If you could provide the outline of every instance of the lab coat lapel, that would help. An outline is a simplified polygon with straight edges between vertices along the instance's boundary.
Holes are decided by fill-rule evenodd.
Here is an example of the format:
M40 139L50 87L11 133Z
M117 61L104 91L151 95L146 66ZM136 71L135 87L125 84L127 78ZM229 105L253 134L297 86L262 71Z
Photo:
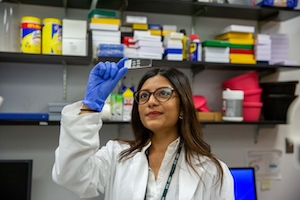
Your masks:
M189 200L193 199L194 194L198 186L200 179L197 173L185 162L185 157L183 153L181 157L180 168L181 168L179 174L179 199L182 200Z
M148 161L145 154L145 150L150 146L148 145L145 147L144 147L142 151L137 153L133 158L133 167L134 175L133 177L134 181L133 200L143 200L145 196L146 188L147 186L149 169L148 165Z

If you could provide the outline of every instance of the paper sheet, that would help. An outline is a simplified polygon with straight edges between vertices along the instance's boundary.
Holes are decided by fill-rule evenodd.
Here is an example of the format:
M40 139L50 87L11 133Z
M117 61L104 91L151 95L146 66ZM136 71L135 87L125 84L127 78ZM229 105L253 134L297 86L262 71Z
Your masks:
M282 151L280 150L273 149L271 150L252 150L247 152L246 160L247 164L247 166L254 167L255 169L256 175L256 179L259 180L266 178L274 180L281 180L282 176L281 175L281 165Z

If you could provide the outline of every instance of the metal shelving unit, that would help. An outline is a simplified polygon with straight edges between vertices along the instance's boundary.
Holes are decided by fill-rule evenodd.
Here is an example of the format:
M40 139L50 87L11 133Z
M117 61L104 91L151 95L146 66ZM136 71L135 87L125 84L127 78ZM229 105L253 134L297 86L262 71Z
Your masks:
M248 20L254 20L259 22L268 21L284 21L295 17L300 16L300 10L296 10L284 8L263 7L228 4L207 3L192 1L172 0L174 1L164 0L98 0L96 4L96 8L135 12L141 12L163 14L181 15L209 17ZM153 60L153 67L166 67L187 68L191 69L193 75L197 74L204 70L238 70L249 71L254 70L259 72L261 76L273 73L279 70L287 70L300 69L300 66L265 65L232 64L228 63L212 63L202 62L180 61ZM87 65L92 63L92 46L91 33L89 32L89 49L88 56L81 57L79 56L65 56L43 55L16 53L0 52L0 62L35 63L44 64ZM57 0L48 1L38 0L20 0L20 3L25 4L68 8L85 9L90 9L92 0L88 0L84 1L80 0L65 1ZM286 124L286 121L269 121L247 122L225 122L200 122L202 126L209 125L254 125L257 133L260 127L269 126L274 126L278 124ZM0 125L44 125L48 126L55 125L60 125L60 121L19 121L15 120L3 121L0 120ZM117 61L121 58L105 57L101 57L95 62L102 61ZM108 121L104 124L129 124L129 122L122 122ZM168 9L171 5L172 9Z

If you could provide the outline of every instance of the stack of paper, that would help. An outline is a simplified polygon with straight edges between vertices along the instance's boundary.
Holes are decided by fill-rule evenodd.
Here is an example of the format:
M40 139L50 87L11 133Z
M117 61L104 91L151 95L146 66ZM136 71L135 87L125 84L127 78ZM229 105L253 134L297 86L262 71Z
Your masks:
M260 63L269 64L269 62L271 59L271 42L270 35L266 34L258 34L255 39L255 49L254 47L255 54L255 58L259 64Z
M164 43L164 58L167 60L175 60L182 61L183 59L183 45L182 40L184 35L182 34L184 33L175 32L171 32L166 35L165 35L163 43Z
M114 18L108 18L102 17L100 18L91 18L90 25L90 30L92 31L93 45L94 57L97 56L98 48L99 44L121 44L121 33L119 30L121 22L120 19Z
M230 62L229 58L229 54L230 48L229 49L230 43L226 41L211 40L207 40L203 42L202 43L202 49L203 61L206 62L228 63Z
M288 60L289 46L289 39L287 35L285 34L272 34L270 35L271 41L271 59L269 63L272 65L272 64L276 64L280 62L284 62L284 61Z
M161 36L153 35L148 31L134 31L133 42L134 40L136 50L137 52L138 58L147 58L152 59L161 60L163 55L164 51L163 45L161 40L162 38Z

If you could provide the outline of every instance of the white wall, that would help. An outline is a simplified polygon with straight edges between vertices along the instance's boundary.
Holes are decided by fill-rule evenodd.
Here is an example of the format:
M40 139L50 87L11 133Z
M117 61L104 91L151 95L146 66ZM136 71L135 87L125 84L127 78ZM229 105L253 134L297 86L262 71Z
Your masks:
M289 125L279 125L274 128L259 129L258 143L254 144L254 125L208 125L203 128L206 141L212 146L213 153L230 166L246 166L245 159L246 150L278 149L283 151L282 164L282 181L271 181L271 190L261 191L259 182L257 183L258 191L259 200L279 199L290 200L298 200L300 195L298 187L300 183L300 171L293 165L293 154L285 154L285 140ZM51 170L54 160L54 151L58 144L59 126L0 126L0 159L34 159L33 173L32 200L53 200L71 200L79 199L71 193L53 183L51 179ZM63 65L18 64L12 63L0 63L0 93L5 99L0 112L47 112L48 102L63 101L62 75ZM205 95L208 100L208 106L213 110L221 110L221 90L220 83L224 80L241 72L233 72L209 70L195 76L193 88L195 94ZM85 91L85 86L91 66L67 66L68 75L67 84L67 101L76 101L82 99ZM296 59L300 63L298 49L300 41L297 37L300 31L300 17L281 23L268 23L262 31L269 32L281 32L288 33L292 42L290 44L290 59ZM196 33L200 35L201 40L212 39L220 28L233 23L257 26L256 22L223 19L203 18L199 17L196 22ZM147 14L150 23L171 24L176 24L178 29L185 28L189 34L191 23L191 18L186 16L160 15ZM48 17L64 18L64 10L60 8L51 8L47 7L22 5L20 11L20 16L33 14L41 18ZM105 125L101 131L101 145L105 144L108 140L117 137L131 138L130 125ZM263 80L299 80L300 70L292 70L267 77ZM68 10L68 18L81 19L86 19L88 10ZM138 81L139 76L130 71L127 80ZM190 75L190 71L185 69L184 72ZM296 94L300 93L299 86Z

